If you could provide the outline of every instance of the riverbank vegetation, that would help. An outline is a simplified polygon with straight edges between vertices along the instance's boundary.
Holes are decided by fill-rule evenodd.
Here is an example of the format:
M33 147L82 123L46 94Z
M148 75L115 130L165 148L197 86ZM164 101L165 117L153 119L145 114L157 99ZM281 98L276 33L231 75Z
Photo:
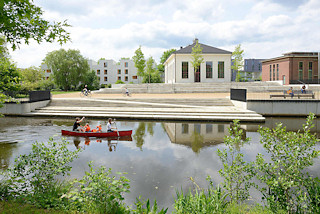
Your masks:
M313 126L314 115L310 114L301 131L295 132L287 131L280 122L274 129L264 128L258 129L261 136L260 142L263 146L267 155L258 154L254 161L240 153L243 146L249 143L249 139L245 137L238 120L234 122L229 130L230 135L225 137L226 149L217 151L223 166L220 173L224 180L221 184L216 185L208 175L208 187L204 188L199 186L193 178L189 178L194 185L194 189L185 192L177 189L172 209L172 213L271 213L320 213L320 180L311 176L307 171L308 167L312 166L315 158L319 157L319 151L315 149L315 145L318 140L315 135L310 132ZM96 168L92 162L88 163L89 169L81 179L68 179L68 174L71 169L70 163L78 157L82 149L71 151L67 148L68 142L55 142L51 139L46 143L34 143L31 153L17 157L12 167L2 173L0 183L0 211L18 213L22 209L37 213L76 213L80 212L89 213L168 213L168 208L158 207L157 201L151 202L138 196L134 205L128 205L124 203L125 194L130 191L130 180L126 178L125 173L115 173L104 167ZM260 191L262 204L248 203L252 198L250 194L252 189Z

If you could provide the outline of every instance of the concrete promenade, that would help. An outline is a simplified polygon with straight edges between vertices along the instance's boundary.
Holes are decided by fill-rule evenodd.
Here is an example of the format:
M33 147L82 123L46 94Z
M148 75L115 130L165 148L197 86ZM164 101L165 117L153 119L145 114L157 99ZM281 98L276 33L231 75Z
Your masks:
M244 122L264 122L265 118L253 111L242 109L233 105L229 98L230 93L187 93L165 94L150 94L146 93L134 94L130 97L125 97L121 94L111 94L93 93L92 98L80 98L79 92L57 95L53 95L51 103L46 107L40 108L30 113L25 114L24 116L62 117L68 117L85 116L89 118L110 118L137 120L196 121L210 122L217 121L229 122L238 119Z

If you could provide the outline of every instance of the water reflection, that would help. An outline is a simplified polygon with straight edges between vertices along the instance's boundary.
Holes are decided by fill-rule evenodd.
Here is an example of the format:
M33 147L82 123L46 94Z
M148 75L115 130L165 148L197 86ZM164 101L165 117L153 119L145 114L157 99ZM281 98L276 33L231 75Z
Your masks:
M142 151L143 151L142 148L146 134L146 125L147 127L147 133L149 133L151 137L152 136L154 135L154 127L156 123L150 122L140 122L137 129L135 131L135 135L134 133L133 137L136 142L136 146Z
M130 136L124 136L116 137L118 136L104 138L88 137L83 137L74 136L68 138L73 138L73 142L76 148L79 149L84 149L89 146L93 144L99 143L100 144L106 144L108 147L109 152L117 151L116 150L116 148L120 140L121 141L132 141L132 137Z
M171 142L175 144L179 144L184 145L191 148L193 152L199 154L202 148L217 145L223 143L225 135L228 135L228 129L230 126L230 124L210 124L202 123L204 124L180 123L164 123L165 130L169 137Z

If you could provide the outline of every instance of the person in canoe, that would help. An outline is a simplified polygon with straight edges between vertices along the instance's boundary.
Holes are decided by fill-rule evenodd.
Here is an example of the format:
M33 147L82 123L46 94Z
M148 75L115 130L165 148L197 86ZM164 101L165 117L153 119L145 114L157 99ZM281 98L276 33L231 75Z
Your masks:
M92 132L100 132L101 133L102 128L100 123L97 127L96 125L96 129L93 129Z
M87 124L84 126L83 132L90 132L91 130L90 125L89 127L89 123L85 123Z
M113 128L112 125L114 122L113 123L111 118L108 119L107 128L107 132L113 132L113 131L117 129L115 128Z
M76 117L76 120L73 125L73 131L80 131L78 130L79 126L81 127L80 123L86 118L84 117L83 116L81 120L79 117Z

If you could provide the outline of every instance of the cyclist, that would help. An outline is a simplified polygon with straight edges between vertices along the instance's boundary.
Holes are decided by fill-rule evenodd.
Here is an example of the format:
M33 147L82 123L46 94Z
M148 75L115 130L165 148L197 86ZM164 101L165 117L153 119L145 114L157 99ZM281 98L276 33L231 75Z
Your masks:
M83 89L83 92L87 97L88 93L88 88L86 84Z

